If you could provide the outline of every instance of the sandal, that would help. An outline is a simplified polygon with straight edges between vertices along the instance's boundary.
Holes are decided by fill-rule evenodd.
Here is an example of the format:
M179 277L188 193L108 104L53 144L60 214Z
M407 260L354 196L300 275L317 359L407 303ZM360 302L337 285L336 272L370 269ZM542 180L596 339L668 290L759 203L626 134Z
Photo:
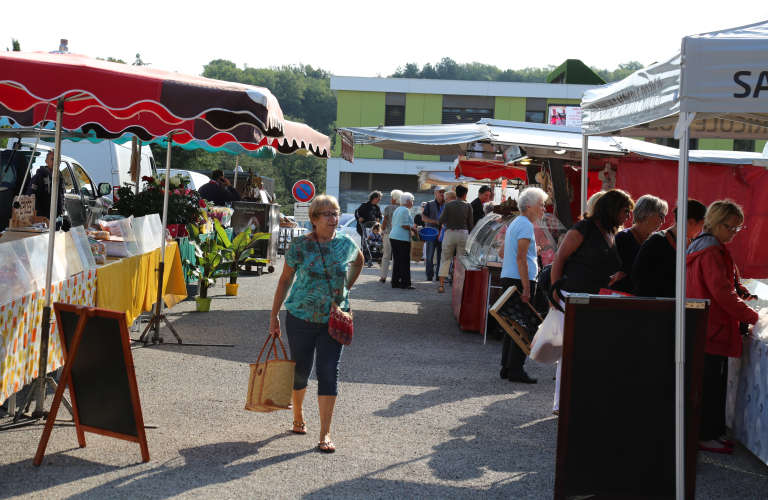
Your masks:
M386 278L380 278L380 282L384 283L386 282Z
M293 426L294 428L290 431L296 434L305 434L307 433L306 428L306 422L302 422L300 425L297 421L293 421ZM299 430L295 430L295 428L299 428Z
M441 285L438 289L438 293L445 293L444 291L444 287L442 286Z
M324 453L334 453L336 450L335 446L331 440L326 440L328 441L323 441L319 442L318 447L319 450Z

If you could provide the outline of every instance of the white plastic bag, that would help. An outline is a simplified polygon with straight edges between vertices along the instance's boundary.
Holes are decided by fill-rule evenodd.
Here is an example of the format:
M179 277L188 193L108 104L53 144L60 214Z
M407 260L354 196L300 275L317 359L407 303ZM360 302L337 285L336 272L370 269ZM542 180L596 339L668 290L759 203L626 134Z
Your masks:
M561 358L562 354L564 323L564 314L556 309L551 309L544 321L540 326L532 342L532 346L530 355L530 359L542 364L554 364Z
M759 315L759 320L754 326L752 332L754 337L765 343L768 343L768 311L761 311Z

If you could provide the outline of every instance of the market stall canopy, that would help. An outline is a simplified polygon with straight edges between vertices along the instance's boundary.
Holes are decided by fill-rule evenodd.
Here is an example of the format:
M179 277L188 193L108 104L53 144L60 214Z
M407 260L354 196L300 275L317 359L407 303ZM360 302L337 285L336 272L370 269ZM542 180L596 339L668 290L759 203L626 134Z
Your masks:
M472 149L475 143L482 143L494 146L518 146L532 149L527 156L549 157L565 159L580 159L582 137L580 128L490 119L483 119L474 124L456 124L380 127L350 127L337 129L353 133L354 144L367 144L386 149L408 153L428 155L461 155ZM613 138L594 137L589 139L589 150L590 154L613 155L621 155L625 153Z
M423 170L418 173L419 179L419 184L423 184L427 183L433 185L455 186L468 183L472 181L476 181L477 179L469 177L455 175L454 171L433 171Z
M690 128L690 138L731 138L760 140L768 137L768 22L764 21L753 25L685 37L680 50L673 56L634 73L623 80L585 91L582 100L582 128L585 135L606 134L641 137L681 137L683 127L674 134L680 112L695 113Z
M109 133L133 132L138 136L141 129L155 137L178 131L185 131L194 135L197 120L218 131L227 131L244 124L252 125L271 137L281 137L284 132L284 118L277 100L268 89L235 83L92 59L83 55L55 53L7 51L0 53L0 115L9 117L23 126L34 126L45 120L55 120L56 100L63 97L66 103L63 128L74 130L96 123Z
M768 159L760 153L733 151L707 150L689 150L689 159L690 163L734 165L757 164ZM679 161L680 150L650 142L622 137L616 137L617 142L632 156L637 156L646 158Z
M466 177L474 179L486 179L493 180L506 178L507 179L518 178L526 181L526 171L525 167L518 167L511 165L506 165L501 161L486 160L474 158L468 158L464 156L459 156L455 169L455 178Z

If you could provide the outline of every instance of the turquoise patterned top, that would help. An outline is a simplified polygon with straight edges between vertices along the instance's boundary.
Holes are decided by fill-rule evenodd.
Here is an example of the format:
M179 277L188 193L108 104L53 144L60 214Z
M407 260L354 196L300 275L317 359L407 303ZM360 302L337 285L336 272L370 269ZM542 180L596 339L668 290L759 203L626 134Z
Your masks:
M354 241L347 234L337 233L334 239L326 243L318 243L309 239L306 235L293 238L285 255L285 264L296 269L295 280L285 304L286 309L297 318L316 323L328 323L332 298L338 300L340 308L344 311L349 311L348 291L346 284L348 265L357 258L359 250ZM326 280L322 259L324 259L328 274L328 281ZM333 298L331 294L328 282L333 290Z

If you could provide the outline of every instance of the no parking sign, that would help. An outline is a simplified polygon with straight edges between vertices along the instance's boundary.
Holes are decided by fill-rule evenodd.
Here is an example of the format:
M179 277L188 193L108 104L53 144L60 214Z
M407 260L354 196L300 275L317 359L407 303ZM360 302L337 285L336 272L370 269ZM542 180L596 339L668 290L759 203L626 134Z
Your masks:
M300 180L294 184L292 189L292 193L294 197L298 202L303 203L308 203L314 198L315 194L315 188L312 182L305 180Z

